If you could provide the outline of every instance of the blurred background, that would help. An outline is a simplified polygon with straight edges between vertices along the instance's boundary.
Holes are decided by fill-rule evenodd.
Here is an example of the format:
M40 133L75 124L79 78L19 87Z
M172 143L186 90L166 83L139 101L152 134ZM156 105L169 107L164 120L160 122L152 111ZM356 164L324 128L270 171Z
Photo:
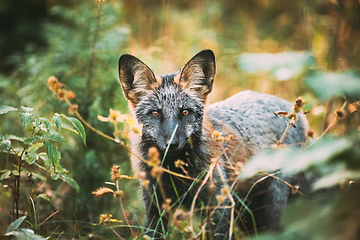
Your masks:
M158 75L179 71L193 55L204 49L212 49L216 57L217 71L213 91L210 95L210 103L224 99L240 91L248 89L273 94L293 102L300 95L307 103L304 110L312 110L308 116L311 126L315 131L315 136L319 136L326 127L331 116L330 112L337 106L341 106L342 102L337 100L321 101L303 81L308 71L315 69L325 71L344 71L360 68L360 1L356 0L271 0L227 0L223 1L207 0L183 0L95 1L21 0L17 1L3 0L0 4L0 105L32 107L35 114L49 118L55 113L70 115L66 103L58 100L49 89L46 80L53 75L77 96L72 102L79 105L79 112L92 126L111 136L113 129L111 124L98 121L97 115L108 116L110 107L128 114L127 102L122 93L118 78L118 59L122 54L129 53L138 57ZM21 204L23 212L32 211L28 196L41 193L47 194L51 200L36 198L36 210L39 221L43 221L53 213L60 210L36 230L37 234L61 239L112 238L117 237L108 227L98 224L100 214L111 213L117 219L124 220L118 202L111 196L96 198L90 193L111 180L110 171L113 164L120 165L122 173L132 175L128 153L116 144L85 128L87 136L87 148L79 137L70 133L62 133L68 143L56 145L60 149L62 165L81 187L77 194L68 184L50 179L45 182L35 178L32 186L24 177L21 183ZM121 189L125 192L124 201L127 216L133 225L142 226L144 212L138 182L134 180L121 180ZM5 178L0 185L0 235L12 221L12 195L4 185L8 184ZM23 131L19 117L14 113L0 115L0 134L30 135ZM6 153L0 153L0 171L5 169L13 163ZM129 233L128 229L118 229L126 237ZM38 171L37 166L26 166L29 170ZM29 225L34 219L28 218ZM346 130L339 128L340 134Z

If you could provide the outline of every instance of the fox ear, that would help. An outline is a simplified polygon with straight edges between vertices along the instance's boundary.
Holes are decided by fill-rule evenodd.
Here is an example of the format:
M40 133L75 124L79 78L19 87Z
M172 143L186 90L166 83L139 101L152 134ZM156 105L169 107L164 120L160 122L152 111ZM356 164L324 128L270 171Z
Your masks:
M213 84L215 74L216 70L214 53L210 50L203 50L194 56L185 66L182 70L180 75L179 84L183 89L192 91L197 93L204 102L205 102L207 95L211 92Z
M154 74L149 67L137 58L131 55L125 54L120 57L119 62L119 79L121 83L124 94L127 99L131 101L134 106L139 102L140 98L155 89L157 82Z

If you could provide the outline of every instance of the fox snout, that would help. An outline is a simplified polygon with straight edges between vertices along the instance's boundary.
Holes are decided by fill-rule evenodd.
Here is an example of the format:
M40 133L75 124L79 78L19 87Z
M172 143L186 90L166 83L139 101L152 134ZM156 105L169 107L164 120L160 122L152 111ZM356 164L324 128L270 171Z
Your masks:
M184 147L186 143L186 134L182 132L180 128L181 126L181 122L177 120L171 119L167 119L169 120L166 120L161 124L157 143L158 144L158 148L164 153L168 147L168 154L176 154L180 152Z

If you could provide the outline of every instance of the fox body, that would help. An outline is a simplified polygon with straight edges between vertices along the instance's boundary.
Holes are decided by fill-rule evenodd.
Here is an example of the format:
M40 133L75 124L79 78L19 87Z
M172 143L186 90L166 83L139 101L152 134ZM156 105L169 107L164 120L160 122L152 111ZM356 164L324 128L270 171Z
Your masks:
M246 162L251 156L275 143L280 139L288 124L288 119L274 116L274 112L279 110L290 111L293 104L276 96L249 91L241 92L223 101L207 106L206 101L207 95L211 92L215 74L215 58L212 50L204 50L195 55L180 72L159 77L154 75L150 68L134 56L128 55L121 56L119 60L119 77L125 96L130 102L130 107L139 124L142 124L142 135L132 137L131 142L132 151L137 154L132 157L132 167L135 173L142 173L149 184L143 187L143 196L147 213L145 226L149 229L148 235L160 237L168 222L168 218L160 217L161 207L164 202L159 184L163 188L166 198L171 200L171 204L175 203L189 208L204 177L209 169L213 159L220 159L221 167L215 169L212 175L212 181L216 184L210 188L208 183L202 187L197 199L198 206L218 205L215 196L219 195L224 185L232 183L231 179L234 174L227 166ZM260 184L257 193L250 197L251 202L248 206L254 214L257 229L277 230L278 226L278 219L289 197L291 190L283 182L270 178ZM158 178L151 174L152 167L140 160L137 155L148 160L149 148L157 148L163 168L184 175L184 169L188 177L201 179L198 183L188 179L183 179L164 172ZM214 239L224 239L229 238L230 209L218 208L212 217L212 221L216 223L213 227ZM307 122L304 117L300 116L296 124L297 128L290 128L284 140L284 144L295 144L305 142L306 138L305 133ZM239 182L235 188L235 192L241 199L246 195L254 180ZM249 214L245 212L240 227L250 232L253 228L253 223ZM231 136L230 140L224 141L215 140L212 134L216 131L224 137ZM296 185L301 179L298 177L286 180ZM184 164L182 169L175 165L176 160L181 160ZM225 200L221 205L230 205L229 200ZM222 178L231 180L225 183ZM152 199L157 195L157 201Z

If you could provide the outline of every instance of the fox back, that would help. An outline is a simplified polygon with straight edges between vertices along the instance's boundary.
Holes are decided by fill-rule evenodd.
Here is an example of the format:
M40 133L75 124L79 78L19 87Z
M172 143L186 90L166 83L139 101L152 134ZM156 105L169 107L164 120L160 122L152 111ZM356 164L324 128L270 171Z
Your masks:
M215 187L211 187L207 184L201 186L196 202L205 205L229 205L229 199L218 204L215 196L219 195L224 186L231 183L234 168L227 167L244 163L253 155L277 142L285 131L288 121L284 118L275 116L274 112L281 110L290 111L293 104L276 96L248 91L241 92L221 102L206 106L207 95L211 92L216 71L214 53L210 50L204 50L195 55L184 67L180 72L161 76L155 76L148 66L132 55L123 55L119 60L119 77L125 96L129 101L130 108L137 120L142 126L142 135L132 137L131 142L132 150L135 154L131 157L133 171L143 177L143 181L148 181L148 185L143 187L143 196L147 213L145 227L149 229L148 235L156 237L162 237L162 231L167 227L168 219L162 216L158 207L167 201L189 208L200 187L200 183L194 183L191 179L202 179L209 169L213 159L219 159L222 165L213 171L212 181L216 183ZM287 201L290 194L290 188L278 180L270 179L263 182L259 188L259 193L252 197L249 207L254 213L258 229L277 230L279 216ZM214 239L228 239L230 210L225 208L220 208L213 214L213 220L216 224L214 230ZM303 116L299 116L296 128L291 128L284 139L284 144L298 144L306 141L305 130L308 123ZM152 149L156 149L157 157L163 161L159 164L170 171L190 177L186 179L179 178L166 172L157 177L153 172L155 166L142 161L139 157L149 161ZM235 191L241 199L245 196L254 180L250 180L244 183L238 183ZM252 231L253 223L245 211L240 227L248 231ZM298 176L293 179L287 179L293 182L302 181ZM157 196L157 203L153 201L153 196ZM183 166L179 168L179 160Z

